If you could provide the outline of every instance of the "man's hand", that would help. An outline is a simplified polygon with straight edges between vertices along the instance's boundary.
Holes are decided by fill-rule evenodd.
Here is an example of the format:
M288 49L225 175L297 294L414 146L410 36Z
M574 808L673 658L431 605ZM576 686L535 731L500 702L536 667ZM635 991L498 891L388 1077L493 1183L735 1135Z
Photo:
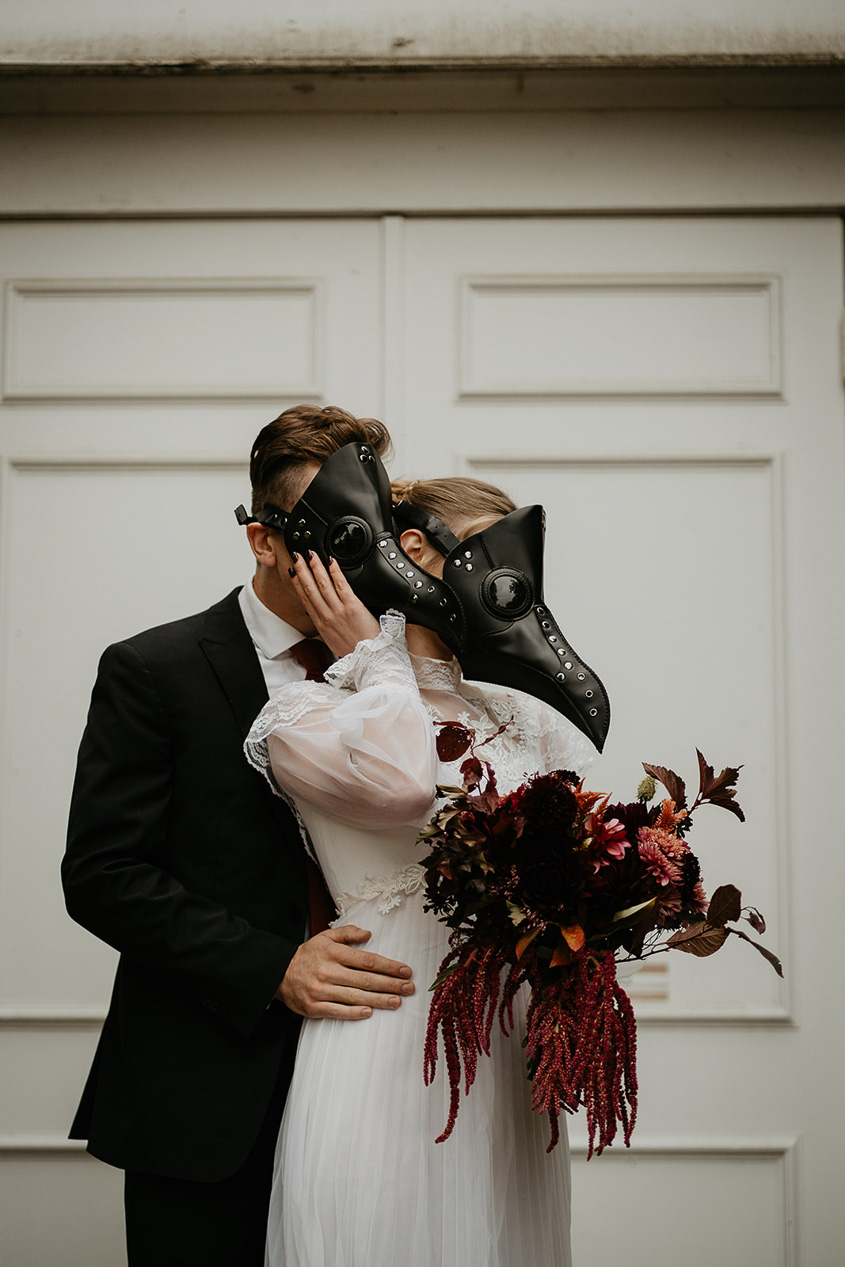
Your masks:
M400 1007L402 996L412 994L415 988L410 979L412 972L409 966L357 948L358 944L366 942L372 934L351 924L322 932L300 945L275 995L291 1010L305 1017L356 1020L369 1018L374 1008L393 1009Z

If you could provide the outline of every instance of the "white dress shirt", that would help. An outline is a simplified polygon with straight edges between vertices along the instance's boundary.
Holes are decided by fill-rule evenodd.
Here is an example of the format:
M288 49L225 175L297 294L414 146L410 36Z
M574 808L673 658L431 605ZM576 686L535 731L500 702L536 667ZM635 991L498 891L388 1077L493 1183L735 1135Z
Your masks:
M303 634L279 617L263 604L256 594L251 576L239 593L239 603L245 624L254 644L268 692L271 696L282 685L306 679L306 670L291 652L291 647L302 640Z

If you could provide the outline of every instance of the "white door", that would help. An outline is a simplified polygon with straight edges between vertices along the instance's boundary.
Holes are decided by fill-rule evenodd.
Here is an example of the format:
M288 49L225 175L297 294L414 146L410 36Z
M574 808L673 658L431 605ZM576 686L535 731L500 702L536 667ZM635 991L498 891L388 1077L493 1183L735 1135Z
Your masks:
M341 404L364 415L379 412L381 395L381 227L376 221L329 221L5 225L0 234L0 273L5 283L0 451L2 458L0 785L2 834L0 841L0 1259L12 1267L116 1267L123 1260L120 1173L93 1161L65 1138L110 993L115 956L64 915L59 873L73 768L99 655L106 643L214 603L251 573L252 556L231 512L248 497L247 457L257 430L286 407L302 400Z
M245 457L258 428L288 404L306 398L384 417L399 439L396 468L422 474L467 471L506 485L519 501L544 501L549 521L547 597L569 638L606 681L614 708L610 740L592 782L624 796L634 791L641 759L669 765L692 778L696 743L715 765L744 762L739 794L749 822L703 813L695 836L709 886L733 879L771 921L766 940L785 960L783 986L747 946L732 945L707 962L679 956L639 981L641 1117L631 1147L585 1164L581 1123L574 1122L576 1267L735 1263L748 1267L831 1267L842 1259L835 1144L843 1132L841 1019L832 1003L843 835L836 804L842 676L834 657L843 640L843 417L838 345L842 268L839 224L829 220L416 220L6 225L0 233L0 274L6 281L0 447L2 453L0 852L0 1222L10 1263L115 1267L121 1260L119 1176L63 1142L107 999L113 956L65 918L57 878L74 757L99 652L108 641L205 605L242 580L250 561L230 509L247 495Z
M739 793L747 825L718 810L702 811L693 840L709 889L733 880L770 921L765 940L784 960L784 983L752 949L734 940L713 960L677 955L634 982L640 1023L640 1116L630 1153L615 1149L586 1164L583 1123L575 1121L574 1243L576 1267L668 1267L676 1262L831 1267L845 1260L840 1188L845 1109L840 1080L845 1055L837 970L843 879L843 827L836 797L842 780L843 642L843 393L838 342L842 304L841 225L833 219L543 219L413 221L404 227L403 281L405 463L412 472L462 471L505 485L519 503L542 501L548 510L547 598L569 639L606 682L612 704L611 738L589 784L632 800L644 759L696 777L696 744L715 767L743 763Z

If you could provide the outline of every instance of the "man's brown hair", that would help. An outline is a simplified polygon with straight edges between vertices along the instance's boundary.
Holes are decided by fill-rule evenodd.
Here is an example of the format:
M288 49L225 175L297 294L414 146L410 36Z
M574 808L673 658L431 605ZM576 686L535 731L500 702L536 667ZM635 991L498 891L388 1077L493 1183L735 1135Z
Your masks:
M302 404L288 409L261 430L253 445L250 458L250 479L252 487L252 514L257 513L269 504L290 511L303 492L302 466L310 462L322 463L341 447L354 441L369 443L380 457L387 457L391 447L390 436L384 424L372 418L358 418L339 407Z

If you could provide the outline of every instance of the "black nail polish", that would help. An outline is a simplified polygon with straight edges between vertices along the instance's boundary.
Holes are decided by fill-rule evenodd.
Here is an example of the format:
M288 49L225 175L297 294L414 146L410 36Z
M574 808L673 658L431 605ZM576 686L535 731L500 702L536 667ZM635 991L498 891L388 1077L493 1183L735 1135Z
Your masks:
M296 576L295 571L293 567L289 567L288 570L289 576L292 578Z
M327 565L329 568L333 565L335 561L333 556L327 554Z
M309 563L312 559L313 555L311 550L305 547L305 556Z
M299 559L299 555L296 551L292 552L291 557L294 563L296 563Z

